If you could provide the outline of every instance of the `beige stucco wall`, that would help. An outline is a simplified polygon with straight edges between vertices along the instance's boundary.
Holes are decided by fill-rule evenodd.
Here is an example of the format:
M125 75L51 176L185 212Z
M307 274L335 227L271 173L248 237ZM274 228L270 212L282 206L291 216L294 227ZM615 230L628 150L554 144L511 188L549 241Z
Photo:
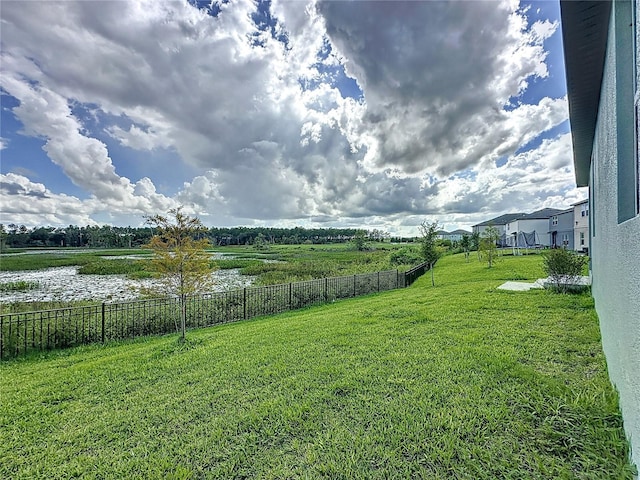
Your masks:
M591 241L591 250L593 282L593 294L600 323L603 348L606 356L610 379L619 391L625 430L631 441L632 449L632 461L640 467L640 215L618 224L617 204L618 200L617 170L619 158L616 131L617 117L616 111L615 34L614 21L610 28L608 46L591 170L591 213L595 227ZM613 15L617 6L614 1ZM640 51L636 57L640 59Z

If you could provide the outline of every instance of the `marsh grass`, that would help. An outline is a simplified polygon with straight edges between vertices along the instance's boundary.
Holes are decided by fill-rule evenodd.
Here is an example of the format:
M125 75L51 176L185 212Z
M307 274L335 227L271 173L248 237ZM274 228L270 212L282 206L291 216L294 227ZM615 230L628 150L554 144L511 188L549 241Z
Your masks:
M232 269L240 269L249 267L263 263L260 260L254 259L234 258L232 259L218 259L211 261L212 265L218 268L223 270Z
M97 257L93 255L83 254L63 254L43 253L41 254L30 254L10 256L2 256L0 259L0 271L36 270L54 267L58 267L82 265L94 261Z
M86 252L79 251L75 248L67 252L60 250L50 253L34 253L18 255L0 255L0 271L36 270L54 267L75 266L83 266L91 263L113 261L117 259L102 259L101 257L109 256L138 255L148 253L148 250L136 249L117 249L93 250Z
M153 276L149 268L149 262L142 260L116 259L105 259L99 258L82 265L78 270L78 274L109 275L118 274L122 274L130 276L138 276L135 278L147 278Z
M398 265L390 260L392 252L401 247L387 244L372 244L373 249L368 251L357 251L347 244L327 245L275 245L264 251L258 251L250 246L241 246L217 248L214 252L234 257L211 260L213 266L223 269L240 269L241 274L259 277L256 283L262 285L285 283L328 277L372 272L398 268L403 271L414 265ZM104 275L123 274L134 280L154 277L147 260L119 258L102 258L109 256L138 255L149 253L146 249L121 249L95 250L84 252L75 249L67 252L61 251L47 253L1 256L0 271L35 270L53 267L78 266L78 273Z
M261 285L280 284L322 278L373 272L399 268L404 271L414 265L399 265L392 263L390 253L400 248L400 246L381 243L374 243L371 250L363 251L357 251L349 244L305 245L272 245L268 251L256 251L251 247L225 247L216 251L228 253L234 255L236 261L254 259L251 263L240 267L240 272L245 275L258 276L256 284Z
M72 307L89 307L97 305L95 301L79 300L74 301L60 300L52 300L50 301L11 302L0 303L0 314L19 313L24 312L46 310L62 309Z
M178 344L176 335L55 352L0 364L0 478L321 478L369 479L386 478L474 479L632 479L616 394L608 380L592 298L586 295L556 295L545 291L515 292L497 291L496 286L515 274L530 281L542 275L540 257L506 257L490 270L483 264L456 256L442 258L436 267L436 288L425 276L409 288L279 315L189 332L187 345Z
M14 281L10 282L0 282L0 292L16 292L32 290L38 289L40 286L39 282L35 281Z

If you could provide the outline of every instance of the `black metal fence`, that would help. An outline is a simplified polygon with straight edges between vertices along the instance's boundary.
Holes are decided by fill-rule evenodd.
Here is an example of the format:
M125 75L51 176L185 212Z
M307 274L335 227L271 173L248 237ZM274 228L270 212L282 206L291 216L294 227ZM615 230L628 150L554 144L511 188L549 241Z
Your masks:
M167 297L123 302L104 303L96 305L4 314L0 315L0 359L7 359L34 351L41 351L143 336L171 333L176 331L180 321L180 298ZM409 286L421 275L429 269L428 264L422 264L404 273L393 270L275 285L188 296L186 306L187 316L186 320L188 329L204 327L297 309L316 304Z
M425 273L430 270L430 265L427 261L416 266L409 270L404 273L405 279L405 286L411 285L414 281Z

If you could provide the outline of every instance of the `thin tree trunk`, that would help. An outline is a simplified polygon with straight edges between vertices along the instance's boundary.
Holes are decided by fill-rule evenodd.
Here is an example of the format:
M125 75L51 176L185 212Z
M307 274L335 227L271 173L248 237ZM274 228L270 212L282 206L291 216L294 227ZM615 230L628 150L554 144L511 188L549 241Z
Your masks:
M180 298L181 298L181 340L185 342L186 334L186 299L184 294L182 294Z

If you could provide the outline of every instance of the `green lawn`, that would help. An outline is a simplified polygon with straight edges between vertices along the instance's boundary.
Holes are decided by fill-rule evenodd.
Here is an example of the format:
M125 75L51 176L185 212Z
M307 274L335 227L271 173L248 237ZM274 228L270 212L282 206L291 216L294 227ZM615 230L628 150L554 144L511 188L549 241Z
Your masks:
M607 377L592 300L588 295L556 295L545 291L505 292L494 288L509 279L534 279L542 276L540 256L504 257L491 271L474 259L467 265L461 256L442 258L435 270L436 288L425 275L410 288L188 333L188 345L179 345L174 335L129 343L79 348L0 364L0 478L284 478L571 479L632 479L616 396Z

